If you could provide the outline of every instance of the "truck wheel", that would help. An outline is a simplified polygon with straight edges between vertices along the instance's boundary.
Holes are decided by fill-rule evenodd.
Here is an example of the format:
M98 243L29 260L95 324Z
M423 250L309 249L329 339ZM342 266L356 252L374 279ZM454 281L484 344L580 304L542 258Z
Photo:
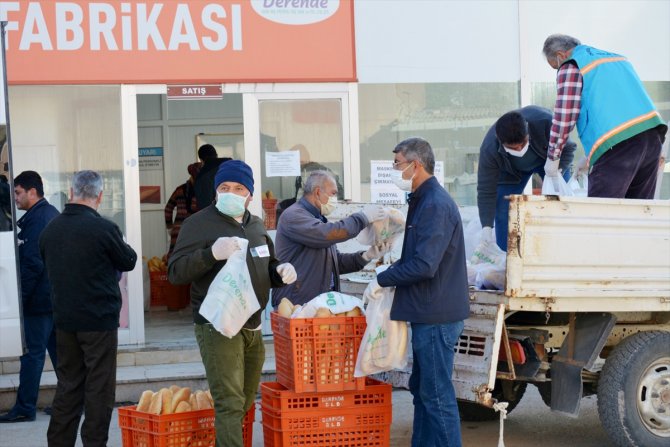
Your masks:
M543 402L549 407L551 407L551 381L547 381L545 382L539 382L535 383L536 386L541 397Z
M527 387L527 382L510 381L497 379L491 396L499 402L509 402L506 412L510 413L519 403ZM461 420L474 422L494 420L499 418L499 413L493 409L473 402L459 400L458 404Z
M601 422L605 430L614 442L620 446L643 447L661 447L670 445L670 332L658 331L647 331L629 336L616 346L607 359L601 374L598 389L598 411Z

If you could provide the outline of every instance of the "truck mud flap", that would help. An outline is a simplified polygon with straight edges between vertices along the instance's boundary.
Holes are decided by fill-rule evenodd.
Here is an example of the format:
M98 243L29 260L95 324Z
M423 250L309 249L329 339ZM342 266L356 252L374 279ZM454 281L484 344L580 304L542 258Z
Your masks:
M570 313L569 333L563 342L558 354L554 356L551 366L551 410L575 417L579 414L582 391L582 370L592 368L608 337L616 321L616 317L609 313Z
M491 399L490 391L494 388L502 330L504 322L504 304L470 304L470 315L464 324L464 329L455 351L453 382L458 399L476 402L490 407L494 403Z

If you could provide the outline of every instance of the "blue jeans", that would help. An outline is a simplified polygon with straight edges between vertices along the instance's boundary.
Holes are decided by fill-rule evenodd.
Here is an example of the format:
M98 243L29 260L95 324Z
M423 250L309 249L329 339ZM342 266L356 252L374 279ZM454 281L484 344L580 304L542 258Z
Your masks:
M544 180L544 165L535 168L532 172L521 173L521 180L515 184L497 184L497 191L496 210L494 227L497 245L505 252L507 249L508 223L509 205L509 201L505 199L505 196L522 194L523 191L532 175L536 172ZM563 177L567 182L570 177L570 169L563 173Z
M414 412L412 447L461 447L460 418L452 378L454 359L454 350L464 326L463 320L458 322L439 324L422 324L412 323L413 370L409 380L409 388L413 396Z
M17 393L16 402L11 412L17 414L31 417L35 416L40 383L44 365L46 351L48 351L55 371L56 367L56 342L52 314L28 316L23 317L24 330L27 352L20 357L19 387Z

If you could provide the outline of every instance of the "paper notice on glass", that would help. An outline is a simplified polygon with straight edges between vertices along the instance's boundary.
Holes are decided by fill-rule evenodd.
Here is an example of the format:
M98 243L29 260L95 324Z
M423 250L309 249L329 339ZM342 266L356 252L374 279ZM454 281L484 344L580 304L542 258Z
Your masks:
M295 177L300 175L300 151L283 151L281 152L265 152L265 157L266 177L275 177L290 176Z

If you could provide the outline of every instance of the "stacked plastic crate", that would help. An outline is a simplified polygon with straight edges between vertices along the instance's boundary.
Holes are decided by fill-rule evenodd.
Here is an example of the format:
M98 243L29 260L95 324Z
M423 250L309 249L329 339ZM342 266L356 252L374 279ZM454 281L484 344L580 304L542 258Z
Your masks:
M277 381L261 383L261 405L265 447L313 446L318 447L384 447L389 446L392 417L392 386L372 379L353 377L359 347L366 327L365 317L285 318L274 312L271 316L276 361Z

